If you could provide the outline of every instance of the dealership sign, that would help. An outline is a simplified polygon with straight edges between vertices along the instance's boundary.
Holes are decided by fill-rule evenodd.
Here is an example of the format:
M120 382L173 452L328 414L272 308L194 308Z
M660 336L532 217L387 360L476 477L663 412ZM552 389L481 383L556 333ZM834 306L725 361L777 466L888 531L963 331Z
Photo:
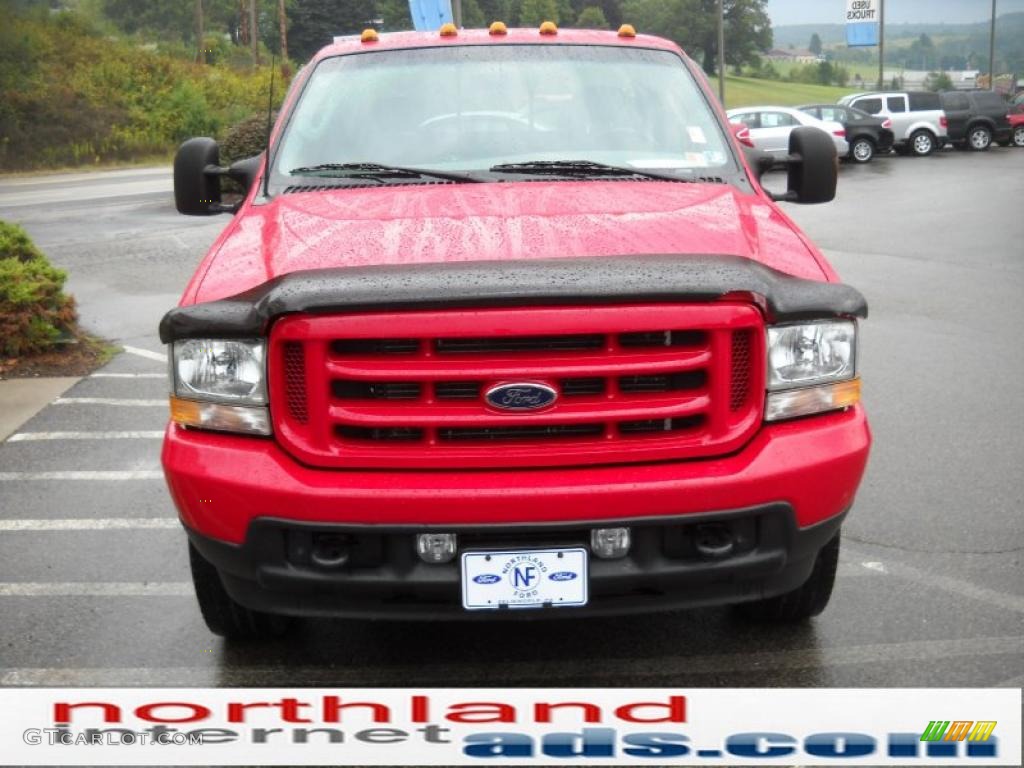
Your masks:
M880 5L883 0L847 0L846 7L846 26L848 47L878 46L879 41Z
M545 689L523 688L481 689L36 689L0 688L0 765L444 765L682 765L977 766L1021 764L1021 689L1015 689Z

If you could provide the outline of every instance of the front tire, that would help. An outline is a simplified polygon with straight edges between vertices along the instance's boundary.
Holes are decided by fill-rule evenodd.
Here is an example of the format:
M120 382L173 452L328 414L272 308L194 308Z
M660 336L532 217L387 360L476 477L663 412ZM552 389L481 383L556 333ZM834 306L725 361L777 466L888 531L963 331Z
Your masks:
M850 150L850 157L855 163L864 164L871 162L875 154L875 144L869 139L861 137L854 140Z
M189 547L189 558L194 587L202 616L210 631L229 640L263 640L284 635L290 623L289 618L250 610L233 600L225 589L217 569L203 557L190 542Z
M1016 127L1013 133L1012 141L1013 145L1020 148L1024 148L1024 124Z
M935 151L936 145L936 139L929 131L921 129L910 136L910 149L913 155L919 157L923 157L931 155Z
M987 151L991 146L993 137L991 130L984 126L974 126L968 134L967 147L973 151Z
M761 623L780 623L785 624L802 622L822 613L828 604L833 590L838 563L840 547L840 535L838 532L820 551L816 559L811 575L801 587L778 596L738 605L735 610L745 619Z

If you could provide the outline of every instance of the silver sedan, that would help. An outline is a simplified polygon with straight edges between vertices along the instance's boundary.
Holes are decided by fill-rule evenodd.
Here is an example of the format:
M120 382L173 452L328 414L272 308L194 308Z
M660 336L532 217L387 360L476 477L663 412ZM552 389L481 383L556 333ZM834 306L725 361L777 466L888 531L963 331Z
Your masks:
M729 110L727 114L731 122L743 124L748 127L751 140L756 148L774 154L786 154L789 150L789 135L795 127L806 126L817 128L829 134L832 138L839 157L845 157L849 149L844 126L839 123L820 120L793 108L773 106L753 106Z

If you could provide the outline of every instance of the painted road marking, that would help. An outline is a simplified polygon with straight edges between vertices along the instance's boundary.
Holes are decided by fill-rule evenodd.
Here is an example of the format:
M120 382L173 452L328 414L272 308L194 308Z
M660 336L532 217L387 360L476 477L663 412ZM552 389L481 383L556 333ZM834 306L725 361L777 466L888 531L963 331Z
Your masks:
M8 442L22 442L56 440L123 439L161 439L165 433L161 430L151 431L118 431L76 432L71 431L61 432L33 432L17 433L8 438Z
M102 405L136 407L168 407L168 399L132 399L112 398L90 397L75 397L65 398L61 397L53 401L53 405Z
M90 375L89 378L125 379L165 379L167 374L161 373L114 373L98 372Z
M1002 592L938 573L923 571L908 565L896 562L865 561L862 566L869 569L908 580L926 587L936 588L965 598L974 603L984 603L1017 613L1024 613L1024 596Z
M143 582L133 583L103 582L76 582L54 583L22 582L0 582L0 597L10 596L19 597L51 596L64 597L139 597L194 596L193 584L186 582Z
M125 530L180 529L181 525L176 517L165 518L84 518L62 519L28 519L0 520L0 532L77 531L100 530Z
M165 354L155 352L145 349L127 345L122 345L122 349L126 352L134 355L166 364L168 362Z
M509 678L554 680L593 679L616 679L623 675L649 676L653 670L665 676L748 672L753 669L770 671L830 668L896 662L922 662L948 659L1022 654L1024 636L1013 636L873 644L790 651L622 659L596 664L589 660L560 658L547 661L502 662ZM365 684L368 678L386 676L391 680L420 680L426 672L422 665L390 665L373 668L360 668L287 665L285 666L216 666L210 667L0 668L0 686L208 686L214 678L218 685L230 687ZM458 662L451 664L435 664L428 669L432 679L458 680L460 685L483 684L493 680L494 664Z
M19 481L26 480L30 481L49 480L87 480L110 481L143 480L155 480L164 478L163 472L158 470L133 470L129 471L65 471L31 472L0 472L0 481Z

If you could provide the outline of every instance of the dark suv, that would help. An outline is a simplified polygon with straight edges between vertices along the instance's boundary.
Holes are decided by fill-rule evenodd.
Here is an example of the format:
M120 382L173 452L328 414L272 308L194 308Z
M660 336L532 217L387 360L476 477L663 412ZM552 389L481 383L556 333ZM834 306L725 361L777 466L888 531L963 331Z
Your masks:
M1011 131L1008 115L1010 108L1006 101L998 94L992 91L948 91L941 94L942 104L947 116L949 140L957 147L978 151L988 150L994 141L1003 142L1008 141Z
M835 104L801 105L798 110L819 119L839 123L844 126L849 147L848 159L858 163L869 163L877 153L887 153L891 151L894 143L894 134L892 130L892 120L887 117L876 117L855 108Z

